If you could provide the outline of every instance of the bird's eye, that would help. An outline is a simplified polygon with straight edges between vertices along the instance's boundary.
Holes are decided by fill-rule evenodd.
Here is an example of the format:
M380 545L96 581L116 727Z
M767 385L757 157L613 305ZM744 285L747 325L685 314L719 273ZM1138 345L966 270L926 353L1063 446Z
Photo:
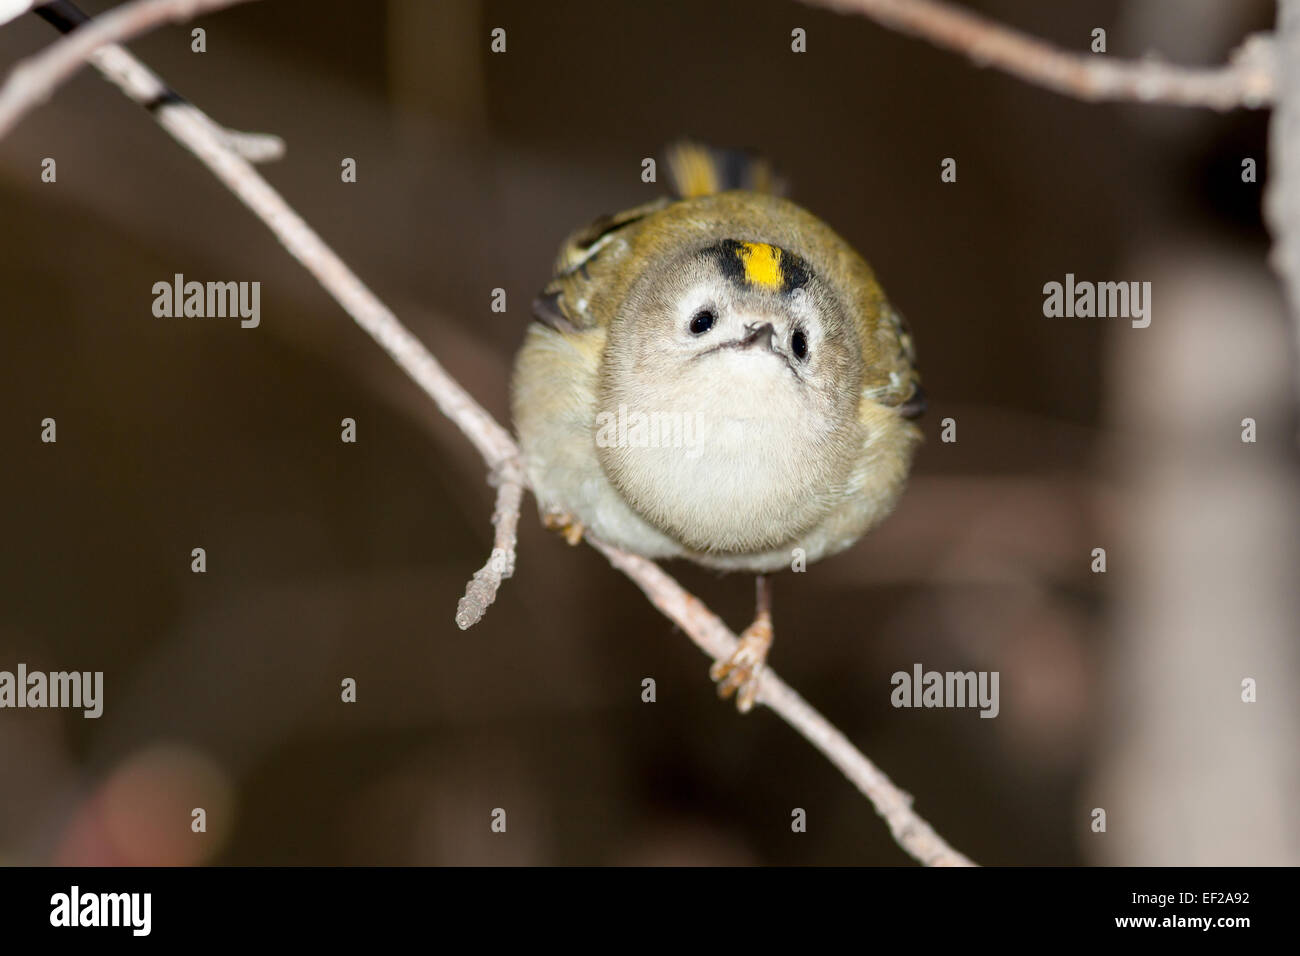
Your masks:
M796 329L791 338L791 349L793 353L799 360L803 360L806 356L808 351L806 337L802 329Z
M716 315L713 310L705 308L695 313L689 325L689 329L692 334L700 335L712 328L716 320Z

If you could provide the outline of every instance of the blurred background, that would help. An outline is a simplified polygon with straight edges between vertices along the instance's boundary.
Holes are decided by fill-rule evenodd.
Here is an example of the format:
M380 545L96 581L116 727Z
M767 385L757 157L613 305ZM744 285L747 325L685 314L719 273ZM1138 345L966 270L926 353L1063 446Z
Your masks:
M766 153L803 203L860 249L914 329L931 406L913 480L895 515L847 553L776 581L774 667L889 774L952 845L984 864L1300 864L1300 655L1296 642L1300 515L1294 354L1260 216L1268 114L1074 103L860 20L777 0L267 2L204 17L207 53L190 52L190 25L161 29L130 47L221 124L282 135L289 152L262 172L494 415L506 421L509 368L560 240L573 227L665 192L640 180L641 162L681 135ZM104 671L104 712L0 710L0 864L907 864L868 804L816 751L768 711L742 718L715 697L705 658L596 553L543 531L526 500L517 572L478 627L456 629L455 602L490 550L492 491L473 449L232 196L142 112L87 68L0 144L1 669ZM1110 55L1211 65L1274 16L1267 0L977 1L966 5L1074 50L1104 27ZM1152 323L1043 317L1043 285L1070 272L1082 279L1153 283ZM153 317L153 282L186 279L261 281L261 324ZM892 709L891 673L924 669L999 671L1001 711ZM738 629L752 616L752 580L675 564L669 570ZM4 69L56 38L31 14L0 29ZM339 442L341 418L357 419L357 444ZM191 808L207 809L207 833L190 833ZM57 419L57 445L39 441L44 417ZM489 53L492 28L507 30L507 52ZM57 183L40 182L42 158L57 159ZM207 573L190 572L192 548L206 548ZM943 158L957 159L957 183L939 181ZM339 181L344 157L357 159L357 183ZM507 833L490 832L492 809L507 810ZM1241 181L1245 157L1259 162L1259 183ZM807 30L807 53L790 52L793 28ZM357 680L357 703L339 701L345 677ZM791 832L792 809L807 810L807 833ZM956 420L957 442L938 440L943 419ZM496 287L507 290L507 313L489 310ZM1258 702L1241 702L1243 679L1257 681ZM1240 440L1245 417L1257 421L1258 442ZM1092 573L1093 548L1106 549L1107 572ZM640 700L645 677L657 681L657 702Z

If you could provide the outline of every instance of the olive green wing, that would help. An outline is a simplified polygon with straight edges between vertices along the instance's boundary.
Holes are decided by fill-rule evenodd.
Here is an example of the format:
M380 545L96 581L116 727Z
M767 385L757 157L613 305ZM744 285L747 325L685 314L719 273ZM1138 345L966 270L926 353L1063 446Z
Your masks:
M591 305L600 298L599 293L612 277L618 276L628 253L630 235L646 218L671 204L672 200L663 198L619 213L603 216L569 236L562 245L555 264L555 275L533 302L533 314L537 320L562 332L570 332L593 327L605 321Z
M869 265L841 238L822 226L829 238L826 244L833 251L824 256L823 265L855 320L862 348L864 401L890 408L906 419L919 418L927 408L917 364L917 354L914 338L907 320L885 295ZM816 228L805 228L805 232L816 234Z
M902 416L909 419L919 418L925 411L927 406L917 362L914 340L909 326L903 315L888 302L884 302L876 337L888 378L882 385L878 401L897 408Z

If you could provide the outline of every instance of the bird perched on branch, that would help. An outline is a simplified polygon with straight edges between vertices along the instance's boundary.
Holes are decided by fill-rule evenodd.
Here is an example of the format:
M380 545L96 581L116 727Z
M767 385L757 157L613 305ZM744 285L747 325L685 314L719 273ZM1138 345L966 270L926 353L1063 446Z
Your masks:
M812 562L845 549L892 511L922 433L913 421L925 409L910 332L861 257L822 221L776 194L777 182L765 162L684 142L672 148L668 160L677 195L600 219L571 235L561 248L554 277L533 305L534 318L516 362L512 385L513 414L528 474L545 522L575 544L585 531L607 543L651 559L685 558L710 568L758 574L758 613L731 659L716 663L711 674L724 698L739 689L738 708L751 709L772 637L769 572Z

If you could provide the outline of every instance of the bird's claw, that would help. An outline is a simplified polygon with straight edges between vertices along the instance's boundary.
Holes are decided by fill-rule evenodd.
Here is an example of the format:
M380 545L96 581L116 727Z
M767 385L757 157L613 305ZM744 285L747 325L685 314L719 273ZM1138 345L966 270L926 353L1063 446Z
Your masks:
M566 542L572 546L576 546L581 540L585 531L584 525L573 515L563 510L554 509L546 512L543 516L543 524L547 529L559 532Z
M742 633L737 650L727 660L715 662L710 669L710 678L718 684L717 689L719 697L725 699L737 692L737 707L740 713L750 712L756 700L768 651L772 643L773 635L770 619L767 615L762 615Z

